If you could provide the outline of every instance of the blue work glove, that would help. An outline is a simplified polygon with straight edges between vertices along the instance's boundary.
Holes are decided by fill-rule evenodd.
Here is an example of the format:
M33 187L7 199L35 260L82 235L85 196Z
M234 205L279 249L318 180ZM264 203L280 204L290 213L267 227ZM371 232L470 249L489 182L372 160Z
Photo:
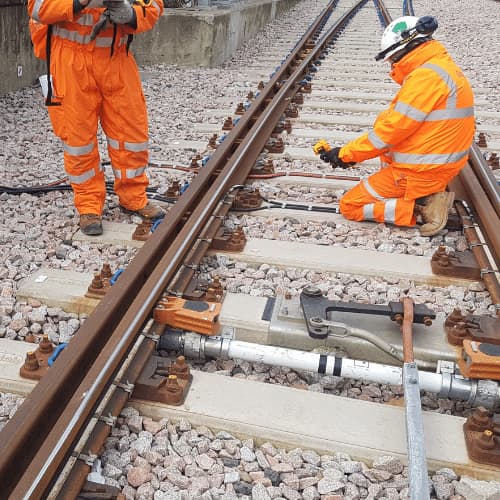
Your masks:
M135 14L133 9L130 3L126 0L103 0L103 6L108 10L106 11L110 21L116 24L128 24L132 22L135 18Z
M332 167L348 168L356 163L352 162L345 162L340 159L339 156L340 147L336 147L329 151L325 151L320 154L320 159L332 165Z

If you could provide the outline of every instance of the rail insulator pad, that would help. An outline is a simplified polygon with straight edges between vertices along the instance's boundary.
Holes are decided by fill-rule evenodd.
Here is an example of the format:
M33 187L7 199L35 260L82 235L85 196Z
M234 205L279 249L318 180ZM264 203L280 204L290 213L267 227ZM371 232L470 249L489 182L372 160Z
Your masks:
M153 315L154 320L159 323L167 325L174 328L191 331L208 335L217 335L220 329L219 315L222 307L220 303L203 301L194 301L173 297L168 297L160 300L154 310Z
M462 355L459 359L458 363L461 373L465 377L479 379L487 379L500 380L500 345L486 343L482 343L465 339L463 342Z

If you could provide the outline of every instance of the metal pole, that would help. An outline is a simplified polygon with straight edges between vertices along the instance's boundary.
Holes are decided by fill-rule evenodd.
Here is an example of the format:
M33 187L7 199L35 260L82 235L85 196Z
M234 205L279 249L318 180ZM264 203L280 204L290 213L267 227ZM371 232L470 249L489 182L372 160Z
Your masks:
M403 384L405 403L405 413L408 456L408 474L411 500L430 500L429 485L426 457L424 429L421 406L418 370L414 360L412 335L413 313L413 302L408 296L402 299L404 307L403 323L401 327L403 338L403 354L404 358L403 373Z

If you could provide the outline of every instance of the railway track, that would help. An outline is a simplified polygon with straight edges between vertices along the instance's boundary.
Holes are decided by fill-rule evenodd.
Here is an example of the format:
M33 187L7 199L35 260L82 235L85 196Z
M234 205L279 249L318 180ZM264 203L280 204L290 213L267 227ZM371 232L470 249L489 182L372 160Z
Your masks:
M187 169L197 171L184 194L177 199L162 222L98 304L89 302L93 312L58 359L55 371L49 369L0 435L2 491L13 497L40 498L50 492L90 421L93 426L79 455L88 459L72 460L72 468L57 485L60 499L77 495L110 429L110 423L127 402L133 385L157 347L165 326L158 321L162 309L169 309L167 297L197 296L203 300L218 294L215 285L205 288L195 281L202 276L207 252L216 240L223 247L211 252L219 266L210 274L220 274L227 290L231 282L227 264L239 260L261 265L311 268L312 261L331 273L319 295L335 289L329 286L337 273L407 279L410 296L415 283L468 288L465 283L483 282L491 300L484 311L495 321L500 301L498 277L499 220L498 185L478 146L473 146L470 164L452 187L458 193L452 230L463 235L448 237L448 243L466 242L478 264L472 268L473 277L460 277L461 268L449 257L440 255L441 275L430 272L431 248L423 248L421 260L391 253L391 263L377 262L368 266L364 258L373 258L373 253L357 253L358 262L351 262L355 251L324 247L321 255L307 243L300 249L311 253L293 257L290 245L270 244L282 254L274 255L264 241L247 240L245 249L241 252L245 237L236 231L221 236L221 229L227 220L232 224L281 208L292 218L317 211L338 227L340 219L336 212L336 196L329 196L321 190L341 192L376 166L368 162L351 176L343 172L331 172L316 164L310 146L325 134L340 144L370 123L363 113L368 99L356 82L369 71L375 103L387 100L376 92L390 87L384 72L367 59L364 71L344 73L341 80L331 76L341 60L343 35L358 45L362 54L366 35L348 27L360 17L366 22L376 22L377 12L367 2L330 4L266 83L231 118L215 147L208 145ZM498 403L497 383L480 381L458 386L467 401L494 409ZM286 183L300 177L289 171L300 164L309 178L309 191L318 190L324 202L301 203L301 193L285 197ZM163 349L186 348L186 339L191 339L192 354L200 355L202 348L195 349L195 344L203 339L206 354L223 353L229 343L219 339L170 335ZM457 355L451 347L447 351L441 343L429 354L427 340L415 338L415 357L433 371L442 358L451 363ZM331 343L374 360L394 365L402 361L358 341L334 339ZM323 114L314 111L333 87L343 101L350 92L363 106L323 106ZM324 362L334 375L355 376L355 370L341 372L342 359L312 354L311 367ZM316 344L308 331L293 345L281 335L268 336L264 343L287 348ZM255 191L242 188L251 178L261 193L271 192L264 207ZM288 289L280 306L294 312L298 305L289 295ZM217 328L217 308L214 313L199 328ZM416 321L430 317L432 311L415 306ZM447 376L429 377L428 387L435 387L438 378L441 393ZM230 342L240 357L244 355L237 334ZM389 338L399 351L403 348L395 336L399 330L396 325ZM303 352L292 368L301 368L307 355ZM401 230L388 229L383 238L393 238ZM309 286L309 298L318 297L316 290ZM278 184L270 184L263 178L274 176ZM333 254L340 264L328 267ZM272 296L281 286L275 284L269 287ZM389 6L386 17L401 6ZM228 213L239 205L239 216ZM298 279L295 292L305 287ZM401 308L385 315L403 314ZM360 313L364 305L351 306ZM394 269L394 262L401 262L401 269ZM279 142L285 139L288 144L282 149ZM345 108L355 114L345 117ZM206 134L208 129L199 128L197 132ZM372 48L379 35L373 34ZM452 387L448 396L456 396Z

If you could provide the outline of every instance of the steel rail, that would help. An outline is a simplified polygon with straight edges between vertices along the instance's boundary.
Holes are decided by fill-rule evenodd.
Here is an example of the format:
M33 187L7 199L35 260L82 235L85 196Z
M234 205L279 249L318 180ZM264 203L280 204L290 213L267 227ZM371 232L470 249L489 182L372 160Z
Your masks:
M304 76L323 45L319 44L303 60L289 80L283 79L292 72L284 65L274 76L259 97L253 102L247 117L243 116L231 133L233 141L226 139L190 186L190 197L182 196L168 215L167 223L162 224L132 262L115 286L102 301L58 360L58 371L50 371L0 434L0 486L2 492L15 498L38 498L47 492L97 405L102 394L109 386L154 305L176 273L177 269L201 230L211 217L212 210L231 186L244 180L292 97L300 88L297 81ZM366 1L361 1L341 18L335 26L340 30L347 21ZM298 46L286 61L293 62L300 51ZM251 139L242 142L239 138L250 131ZM303 39L305 44L314 31L314 25ZM273 100L270 94L275 94L277 99ZM42 426L42 414L46 420Z
M464 167L459 173L459 177L463 184L467 196L473 207L489 245L490 250L493 256L498 270L500 266L500 187L494 182L490 167L488 166L477 145L473 144L470 151L469 166Z
M470 149L468 163L450 183L450 188L464 198L473 208L473 213L469 213L456 202L455 206L464 226L464 232L473 254L480 267L483 281L497 309L495 314L500 315L500 285L497 277L500 265L500 189L477 144L473 143ZM483 242L475 228L476 218L493 260L492 262L483 247ZM388 25L392 20L390 14L380 2L376 0L379 10ZM415 15L411 0L404 2L404 15Z

